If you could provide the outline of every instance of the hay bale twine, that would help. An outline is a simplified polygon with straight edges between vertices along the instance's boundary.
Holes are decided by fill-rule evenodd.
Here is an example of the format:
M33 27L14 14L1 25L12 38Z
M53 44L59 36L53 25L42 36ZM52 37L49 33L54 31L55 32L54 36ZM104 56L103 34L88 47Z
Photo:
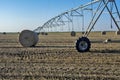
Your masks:
M101 33L102 35L106 35L106 31L102 31Z
M32 47L36 45L39 39L37 33L34 32L29 30L24 30L20 33L19 38L19 40L20 44L24 47Z
M116 35L120 35L120 30L118 31L116 31Z
M76 36L76 32L74 31L72 31L71 34L71 36Z

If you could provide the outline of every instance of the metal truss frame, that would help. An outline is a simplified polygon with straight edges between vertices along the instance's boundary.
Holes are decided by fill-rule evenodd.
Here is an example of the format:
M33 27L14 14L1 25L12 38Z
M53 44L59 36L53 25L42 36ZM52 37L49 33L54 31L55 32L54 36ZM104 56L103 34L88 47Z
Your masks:
M111 24L113 20L113 22L114 22L118 29L119 31L120 29L118 22L119 22L120 18L120 14L117 6L115 0L94 0L84 5L82 5L78 7L67 11L59 15L54 17L46 22L41 26L35 29L34 31L38 33L45 28L49 28L61 26L66 25L64 24L71 22L72 24L73 20L73 17L82 17L83 19L82 18L83 22L82 23L84 27L84 15L83 11L86 10L87 10L93 11L94 10L87 7L96 3L100 3L99 4L97 8L93 14L92 18L88 26L88 27L85 32L83 36L86 37L88 36L91 31L94 27L97 22L103 13L106 8L108 12L111 17ZM112 7L114 5L116 12L112 12L111 10L113 9L107 5L111 3L112 3ZM119 20L116 20L115 16L114 18L114 14L118 14L117 15L119 19Z

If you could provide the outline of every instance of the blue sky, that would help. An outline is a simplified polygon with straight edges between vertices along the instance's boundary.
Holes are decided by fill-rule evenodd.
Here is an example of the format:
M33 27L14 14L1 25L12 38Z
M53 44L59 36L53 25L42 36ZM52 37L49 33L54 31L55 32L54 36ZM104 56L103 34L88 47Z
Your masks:
M85 3L91 0L0 0L0 32L18 32L24 30L24 29L28 29L33 30L39 26L40 26L45 22L51 18L63 12L72 8L74 8L80 5L81 4Z

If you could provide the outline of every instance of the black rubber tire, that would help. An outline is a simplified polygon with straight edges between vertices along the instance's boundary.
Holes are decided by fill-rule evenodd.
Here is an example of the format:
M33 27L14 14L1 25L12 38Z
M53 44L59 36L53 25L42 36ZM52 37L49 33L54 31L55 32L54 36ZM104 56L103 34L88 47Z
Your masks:
M76 48L78 52L85 52L89 51L91 47L91 43L89 39L86 37L82 37L78 39L76 43Z

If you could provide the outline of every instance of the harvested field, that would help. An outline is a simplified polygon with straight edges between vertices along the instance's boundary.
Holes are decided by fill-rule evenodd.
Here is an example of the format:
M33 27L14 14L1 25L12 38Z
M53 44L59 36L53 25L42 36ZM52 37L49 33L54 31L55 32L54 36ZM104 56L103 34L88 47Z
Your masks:
M92 47L90 51L85 53L79 53L75 48L75 42L81 35L82 37L82 33L78 33L77 32L76 37L71 37L70 33L48 33L48 35L40 35L39 38L40 38L39 42L36 47L26 48L21 46L18 39L18 34L0 34L0 80L120 80L120 42L106 43L92 43ZM104 41L105 39L120 40L120 35L115 35L115 32L107 32L106 35L101 35L101 32L94 32L90 34L89 39L92 41Z

